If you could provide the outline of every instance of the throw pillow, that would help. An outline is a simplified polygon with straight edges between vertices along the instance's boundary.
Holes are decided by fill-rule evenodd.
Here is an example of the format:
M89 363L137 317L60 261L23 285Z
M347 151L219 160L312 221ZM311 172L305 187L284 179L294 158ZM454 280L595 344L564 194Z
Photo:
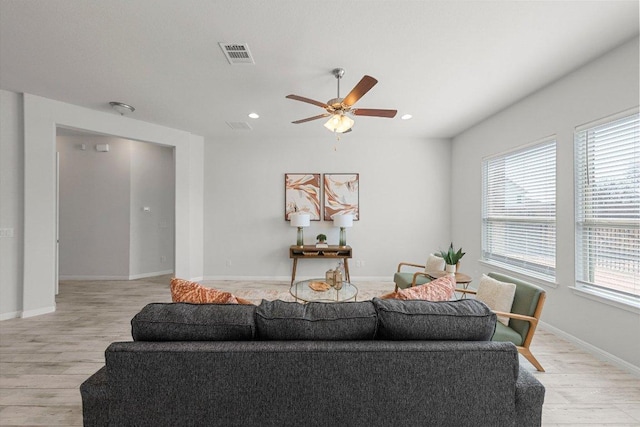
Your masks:
M220 304L251 304L251 302L243 299L239 299L230 293L206 287L194 282L174 277L171 281L171 293L173 302L182 302L200 304L209 304L213 303Z
M432 271L444 271L445 269L445 263L444 259L433 254L429 254L429 255L426 262L425 268L425 272Z
M476 299L482 301L491 309L495 311L508 312L511 310L515 294L516 285L512 283L502 282L485 275L483 275L479 283L477 292ZM509 318L505 316L498 316L498 321L508 327L509 322Z
M446 275L438 279L433 280L423 285L397 290L398 299L407 300L413 300L417 299L421 300L438 301L448 301L453 297L456 287L456 282L453 275Z
M387 294L380 297L382 299L416 300L441 301L449 301L454 295L456 287L456 282L453 275L446 275L438 279L433 280L423 285L411 287Z

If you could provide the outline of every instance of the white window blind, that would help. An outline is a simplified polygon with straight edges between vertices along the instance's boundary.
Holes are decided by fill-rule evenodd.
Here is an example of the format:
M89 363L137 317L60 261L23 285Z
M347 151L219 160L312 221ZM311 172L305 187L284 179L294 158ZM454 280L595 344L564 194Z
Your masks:
M483 259L490 262L512 266L551 280L555 279L556 217L556 141L548 139L532 146L484 160L483 167Z
M640 298L640 137L639 114L635 113L584 129L578 129L575 134L576 274L577 286L613 293L619 298L639 304Z

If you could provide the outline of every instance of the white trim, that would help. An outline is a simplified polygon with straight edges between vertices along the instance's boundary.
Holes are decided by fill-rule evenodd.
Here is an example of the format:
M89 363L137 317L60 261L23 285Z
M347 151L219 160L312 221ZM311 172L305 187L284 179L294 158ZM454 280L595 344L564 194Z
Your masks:
M228 280L245 281L282 281L290 283L291 279L291 276L219 276L208 276L198 279L204 281ZM351 282L357 286L359 282L388 282L393 288L393 281L387 276L351 276ZM313 276L296 276L296 281L312 279L321 277L318 275ZM199 281L196 279L192 279L192 281Z
M534 141L525 143L507 150L489 155L481 158L482 162L507 155L508 154L514 154L537 145L540 144L540 145L544 143L554 141L557 143L557 135L556 133L540 138Z
M552 288L558 288L558 283L545 278L540 275L536 275L536 273L507 264L499 263L482 259L478 260L478 262L483 265L500 270L505 273L514 275L521 280L530 281L536 284Z
M56 306L54 305L55 306L44 307L32 310L23 311L20 316L23 318L27 318L41 315L51 313L56 311Z
M8 320L11 319L16 318L20 318L21 316L21 312L19 311L15 311L13 312L9 312L0 314L0 321Z
M625 310L633 313L640 314L640 307L631 303L624 302L621 298L617 299L612 298L607 296L603 293L600 293L595 290L577 287L569 287L575 295L612 306L616 308Z
M117 281L115 280L122 281L128 281L130 276L121 276L99 275L61 275L58 280L71 281Z
M144 273L133 275L124 276L108 275L62 275L58 278L61 280L70 281L81 281L85 280L90 281L98 281L102 280L107 281L124 281L135 280L144 278L160 276L169 274L173 274L173 270L165 270L156 272Z
M128 276L129 281L130 280L135 280L144 278L160 276L169 274L173 274L173 270L163 270L165 271L152 272L148 273L144 273L133 275Z
M617 120L624 117L638 113L640 110L640 108L636 106L626 110L613 114L609 116L598 119L584 124L579 125L575 127L574 133L578 133L587 129L594 127L613 121Z
M605 361L640 378L640 367L634 365L597 347L559 329L547 323L540 321L538 326L542 329L569 341L601 360Z

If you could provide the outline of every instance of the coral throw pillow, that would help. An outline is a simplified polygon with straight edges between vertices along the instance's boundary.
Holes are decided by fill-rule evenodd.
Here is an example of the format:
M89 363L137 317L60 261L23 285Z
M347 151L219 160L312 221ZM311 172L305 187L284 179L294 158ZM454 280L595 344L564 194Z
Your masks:
M380 299L420 300L437 301L449 301L454 295L456 287L456 282L453 275L445 275L445 276L422 285L399 290L396 292L385 295Z
M249 301L236 297L230 293L206 287L194 282L174 277L171 281L171 293L173 302L180 302L200 304L214 303L221 304L252 304Z

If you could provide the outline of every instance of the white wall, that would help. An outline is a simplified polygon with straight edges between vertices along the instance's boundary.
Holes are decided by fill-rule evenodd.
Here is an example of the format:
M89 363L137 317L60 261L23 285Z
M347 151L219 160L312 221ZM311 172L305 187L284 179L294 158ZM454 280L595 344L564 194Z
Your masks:
M450 194L448 180L450 169L450 144L448 140L362 138L356 134L343 136L334 152L335 137L328 132L325 138L287 140L279 139L256 140L241 134L234 141L208 142L205 147L205 278L250 278L291 279L291 261L288 257L288 247L296 242L296 231L284 218L284 173L360 173L360 218L347 232L347 243L353 247L354 258L350 263L351 276L355 279L378 279L391 281L399 261L425 262L428 252L449 246ZM304 230L305 243L314 244L316 235L321 232L328 236L329 243L338 244L338 229L333 229L330 222L314 222ZM325 271L336 263L322 260L311 260L298 262L298 277L323 276ZM356 267L357 261L364 262L364 267Z
M23 141L22 96L15 93L0 90L0 229L12 229L13 237L0 237L0 320L13 317L19 314L22 300L22 289L18 285L22 277L22 269L23 203L22 190L24 184L21 165L23 164L24 156L21 142Z
M541 320L557 331L563 331L570 338L603 351L620 363L640 368L640 314L610 305L601 300L590 299L571 288L575 286L574 267L573 146L573 130L577 126L639 105L639 44L635 39L519 102L454 138L452 150L455 166L452 170L453 192L457 195L453 200L452 238L466 249L465 272L477 278L484 272L497 270L479 262L481 254L481 165L483 157L500 153L553 134L557 137L557 285L543 284L549 293Z
M202 277L203 240L202 203L203 138L189 133L120 116L111 111L97 111L28 94L18 95L1 90L2 102L0 120L3 124L2 157L16 158L17 173L8 175L15 177L24 176L24 182L1 183L2 194L9 194L9 203L24 209L22 217L8 217L4 226L16 229L18 243L6 249L8 259L15 260L0 275L3 279L0 285L1 305L0 320L17 316L27 317L55 311L56 260L55 255L55 166L56 126L66 127L141 141L152 142L175 148L175 274L196 280ZM24 123L24 135L17 129L16 122ZM4 130L4 122L12 123L10 130ZM18 161L22 151L24 163Z
M61 279L126 279L129 275L130 198L130 141L118 138L98 136L65 136L57 136L57 149L60 154L59 195L59 275ZM110 152L97 152L95 145L109 143ZM86 150L80 149L83 143Z
M174 258L174 236L173 231L175 218L174 213L175 198L174 193L174 170L173 149L159 145L134 141L130 141L131 186L130 190L130 219L131 229L130 242L129 277L137 278L173 272ZM145 207L149 207L149 211L144 211Z

